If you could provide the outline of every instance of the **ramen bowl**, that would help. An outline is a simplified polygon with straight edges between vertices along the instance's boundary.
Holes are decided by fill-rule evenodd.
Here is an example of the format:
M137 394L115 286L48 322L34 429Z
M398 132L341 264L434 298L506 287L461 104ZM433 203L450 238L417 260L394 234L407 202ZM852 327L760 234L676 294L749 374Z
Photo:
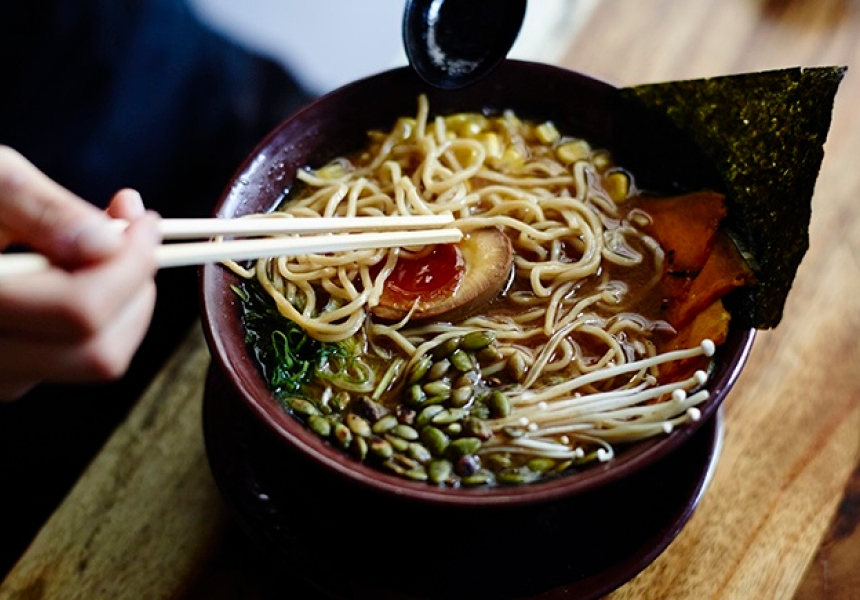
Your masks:
M706 188L721 189L722 180L705 155L668 121L622 99L616 87L584 75L543 64L508 61L487 78L465 90L445 91L426 87L408 68L396 69L352 83L320 98L290 117L266 137L240 167L217 205L216 216L225 218L270 211L294 183L296 171L308 165L322 165L334 157L354 152L366 143L368 130L389 130L398 117L414 115L419 94L426 94L432 114L513 110L519 118L553 122L558 130L590 141L593 147L609 149L616 162L634 174L639 187L667 194ZM222 265L209 265L202 269L202 317L215 369L219 370L239 403L282 445L286 462L297 461L303 465L303 477L332 484L345 486L349 494L370 494L375 498L411 503L418 508L513 508L556 501L592 491L634 474L682 446L701 426L711 420L740 373L752 344L752 331L732 328L726 341L718 347L708 385L710 398L699 407L700 418L659 436L620 449L612 460L544 481L513 486L438 486L422 481L412 481L361 462L317 435L286 411L268 387L253 353L246 345L239 300L231 288L239 279Z
M201 272L202 322L213 359L204 406L206 445L217 484L244 528L283 568L294 567L331 595L358 598L554 596L550 590L576 590L578 597L598 597L633 576L669 544L694 509L718 454L718 411L744 366L754 338L754 331L733 325L724 343L717 347L707 385L710 397L697 408L699 417L663 434L619 448L611 461L595 462L573 472L522 485L452 486L415 481L362 462L313 431L286 410L267 385L253 350L247 346L241 302L232 288L241 280L223 265L207 265ZM270 211L283 200L301 168L321 165L365 147L369 130L389 130L399 117L415 115L418 95L425 94L432 114L513 110L519 118L553 122L560 132L588 140L594 148L604 148L635 177L638 187L669 195L706 188L720 190L723 182L705 155L667 120L623 99L616 87L575 72L541 64L508 60L483 81L463 90L445 91L426 87L408 68L397 69L357 81L316 100L284 121L257 146L229 182L216 209L216 217L227 218Z

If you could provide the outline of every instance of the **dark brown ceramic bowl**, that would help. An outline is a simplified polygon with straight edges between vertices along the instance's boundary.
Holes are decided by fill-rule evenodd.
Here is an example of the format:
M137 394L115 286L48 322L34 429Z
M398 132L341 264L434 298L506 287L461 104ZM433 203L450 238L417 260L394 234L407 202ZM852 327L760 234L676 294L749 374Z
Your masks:
M721 179L701 152L665 120L623 100L615 87L574 72L542 64L508 61L486 79L464 90L444 91L427 88L407 67L360 80L324 96L289 118L260 143L240 168L218 204L217 217L229 217L270 210L282 198L297 169L309 164L315 165L363 146L369 129L390 127L398 116L415 115L418 94L427 93L432 113L512 109L521 117L553 121L562 133L588 139L594 147L607 148L617 161L633 173L640 188L667 193L721 186ZM449 489L405 480L360 463L316 436L283 410L268 389L252 355L245 346L238 301L229 286L237 281L231 273L216 264L202 269L203 324L215 363L253 414L282 440L287 449L310 460L320 471L385 495L446 506L510 506L546 502L592 490L632 474L679 447L706 421L712 418L741 371L753 341L753 331L734 329L716 356L716 368L709 385L712 397L702 407L702 419L664 436L620 450L612 461L555 480L516 487Z

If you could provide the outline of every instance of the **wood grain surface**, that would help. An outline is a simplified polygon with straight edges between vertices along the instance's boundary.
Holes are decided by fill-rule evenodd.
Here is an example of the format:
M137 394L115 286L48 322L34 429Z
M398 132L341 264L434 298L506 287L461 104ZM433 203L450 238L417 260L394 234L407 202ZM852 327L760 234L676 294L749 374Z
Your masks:
M201 412L204 375L210 358L199 329L195 329L109 441L0 587L0 598L135 598L179 598L211 551L217 547L229 519L210 474L202 439Z
M630 598L798 598L860 598L860 250L860 110L860 1L850 0L601 0L572 40L559 64L620 85L627 85L798 66L846 65L850 68L838 94L825 156L814 197L810 248L802 264L779 328L759 334L746 370L726 403L726 438L715 476L700 506L679 536L653 564L609 596L612 600ZM286 581L261 580L259 556L231 522L211 477L202 441L200 407L208 356L199 330L195 330L68 496L0 587L0 598L255 598L282 597L304 597Z

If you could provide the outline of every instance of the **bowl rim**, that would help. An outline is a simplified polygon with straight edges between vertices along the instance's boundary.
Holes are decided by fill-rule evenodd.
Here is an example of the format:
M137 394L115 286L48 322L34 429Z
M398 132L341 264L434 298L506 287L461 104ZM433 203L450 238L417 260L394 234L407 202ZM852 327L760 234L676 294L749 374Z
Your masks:
M240 280L218 264L201 266L199 288L203 329L212 357L245 405L288 446L294 448L326 469L366 488L412 501L457 506L506 506L544 502L585 492L617 480L679 448L704 422L713 417L738 378L750 354L756 331L731 326L728 340L717 349L717 371L709 380L710 398L700 407L701 417L698 422L690 422L666 435L634 443L635 453L619 451L610 462L591 466L577 473L523 485L464 488L438 487L426 482L415 482L366 464L321 439L285 410L266 387L255 360L243 343L239 349L226 340L224 310L232 310L233 321L239 322L237 298L224 298L230 294L229 285ZM238 168L226 186L216 206L215 215L219 217L234 216L242 206L236 190L247 184L246 174L270 157L268 153L290 127L344 94L355 93L367 86L383 86L388 79L406 76L409 67L398 67L360 79L319 97L287 118L260 141ZM508 60L499 69L530 69L540 76L573 78L590 89L619 90L615 86L581 73L542 63Z

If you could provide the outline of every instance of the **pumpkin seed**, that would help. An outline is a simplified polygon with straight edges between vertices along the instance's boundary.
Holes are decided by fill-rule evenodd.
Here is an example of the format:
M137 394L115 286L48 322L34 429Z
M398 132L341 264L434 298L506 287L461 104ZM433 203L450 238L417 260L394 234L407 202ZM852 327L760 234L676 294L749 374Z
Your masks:
M477 354L478 361L483 365L488 365L500 361L503 357L501 351L497 348L493 346L488 346L488 347L481 349Z
M510 376L516 381L520 382L524 379L528 369L525 358L521 352L515 351L508 359L506 368Z
M391 444L385 439L374 437L369 441L369 451L377 457L384 460L389 458L394 455L394 450Z
M399 452L403 452L408 448L409 442L403 438L389 433L384 433L384 439L388 441L395 451Z
M305 399L297 397L292 397L287 400L287 404L294 413L306 417L313 415L320 415L320 412L313 403Z
M452 477L453 471L453 465L450 461L443 459L434 459L429 463L428 470L429 478L433 483L440 484L446 483Z
M446 404L450 396L446 395L438 395L426 398L422 404L424 406Z
M451 385L449 381L445 380L437 380L424 384L422 389L428 396L438 396L445 397L446 399L450 397L451 389Z
M433 360L431 356L425 355L420 358L412 367L407 380L407 384L411 385L421 380L425 375L433 363Z
M426 379L430 381L434 381L442 378L449 370L452 364L448 358L443 358L433 364L427 372Z
M462 372L466 372L471 371L474 367L471 356L461 349L457 349L449 355L449 364L459 371Z
M423 443L432 454L436 456L441 456L445 453L446 449L450 443L450 438L438 428L430 426L425 426L420 433L420 438Z
M395 461L393 456L383 462L382 465L386 468L390 470L399 475L404 475L407 469Z
M475 437L483 441L489 440L493 435L492 429L486 421L473 417L469 417L463 423L466 434L470 436Z
M322 438L326 438L331 434L332 426L330 422L327 418L317 415L311 415L307 422L310 429Z
M506 469L496 474L496 480L500 483L517 485L531 482L536 480L538 477L535 473L525 469Z
M474 388L471 386L462 386L454 389L451 394L451 404L455 407L464 407L468 405L474 395Z
M372 432L376 434L381 434L388 431L394 427L398 424L398 418L394 415L390 414L383 417L374 423L372 427Z
M426 394L418 383L412 385L407 389L405 402L410 406L421 406L424 402L426 398Z
M496 390L491 393L486 402L491 414L495 418L501 418L509 416L511 411L510 401L508 397L500 391Z
M490 465L493 468L498 471L509 468L512 464L512 460L510 455L506 453L493 453L484 457L484 461Z
M411 443L407 449L407 453L409 457L423 464L429 462L432 458L431 452L424 446L419 443Z
M552 459L544 457L537 457L527 461L527 467L531 470L537 473L545 473L550 470L555 466L555 461Z
M553 473L562 473L572 466L574 462L572 459L569 459L558 462L556 466L552 469Z
M476 437L463 437L451 441L447 448L446 453L449 458L457 459L465 455L470 455L474 454L480 450L482 444L481 440Z
M413 441L418 439L419 435L417 431L412 427L408 425L402 424L398 424L391 430L391 434L395 435L405 440Z
M390 460L396 463L401 466L405 469L415 469L423 467L419 462L406 455L402 453L395 453Z
M464 336L460 347L471 352L477 351L487 347L495 340L495 333L485 330L475 331L469 333Z
M356 414L352 413L348 413L344 419L345 423L354 434L363 437L369 437L372 433L371 427L367 420Z
M418 467L406 470L403 474L406 478L416 481L427 481L428 476L427 472L423 466Z
M445 410L445 408L438 404L431 404L431 405L424 407L419 413L415 420L415 426L419 428L419 429L430 422L438 414Z
M350 449L352 453L359 461L363 462L368 454L368 443L365 437L358 436L354 438L350 446Z
M462 477L461 480L462 484L466 486L473 487L490 484L493 480L493 476L492 473L486 470L481 470L470 476Z
M461 343L461 337L453 337L441 342L437 347L433 349L433 357L437 360L448 356L455 350L459 348Z
M444 427L444 430L449 436L454 437L458 437L462 433L463 429L461 422L455 422L448 424Z
M348 448L353 438L352 431L344 424L340 422L334 423L333 432L334 436L338 443L344 448Z
M461 408L451 408L449 409L444 409L436 415L432 417L431 421L435 424L441 424L439 425L450 424L462 420L468 415L467 411Z

